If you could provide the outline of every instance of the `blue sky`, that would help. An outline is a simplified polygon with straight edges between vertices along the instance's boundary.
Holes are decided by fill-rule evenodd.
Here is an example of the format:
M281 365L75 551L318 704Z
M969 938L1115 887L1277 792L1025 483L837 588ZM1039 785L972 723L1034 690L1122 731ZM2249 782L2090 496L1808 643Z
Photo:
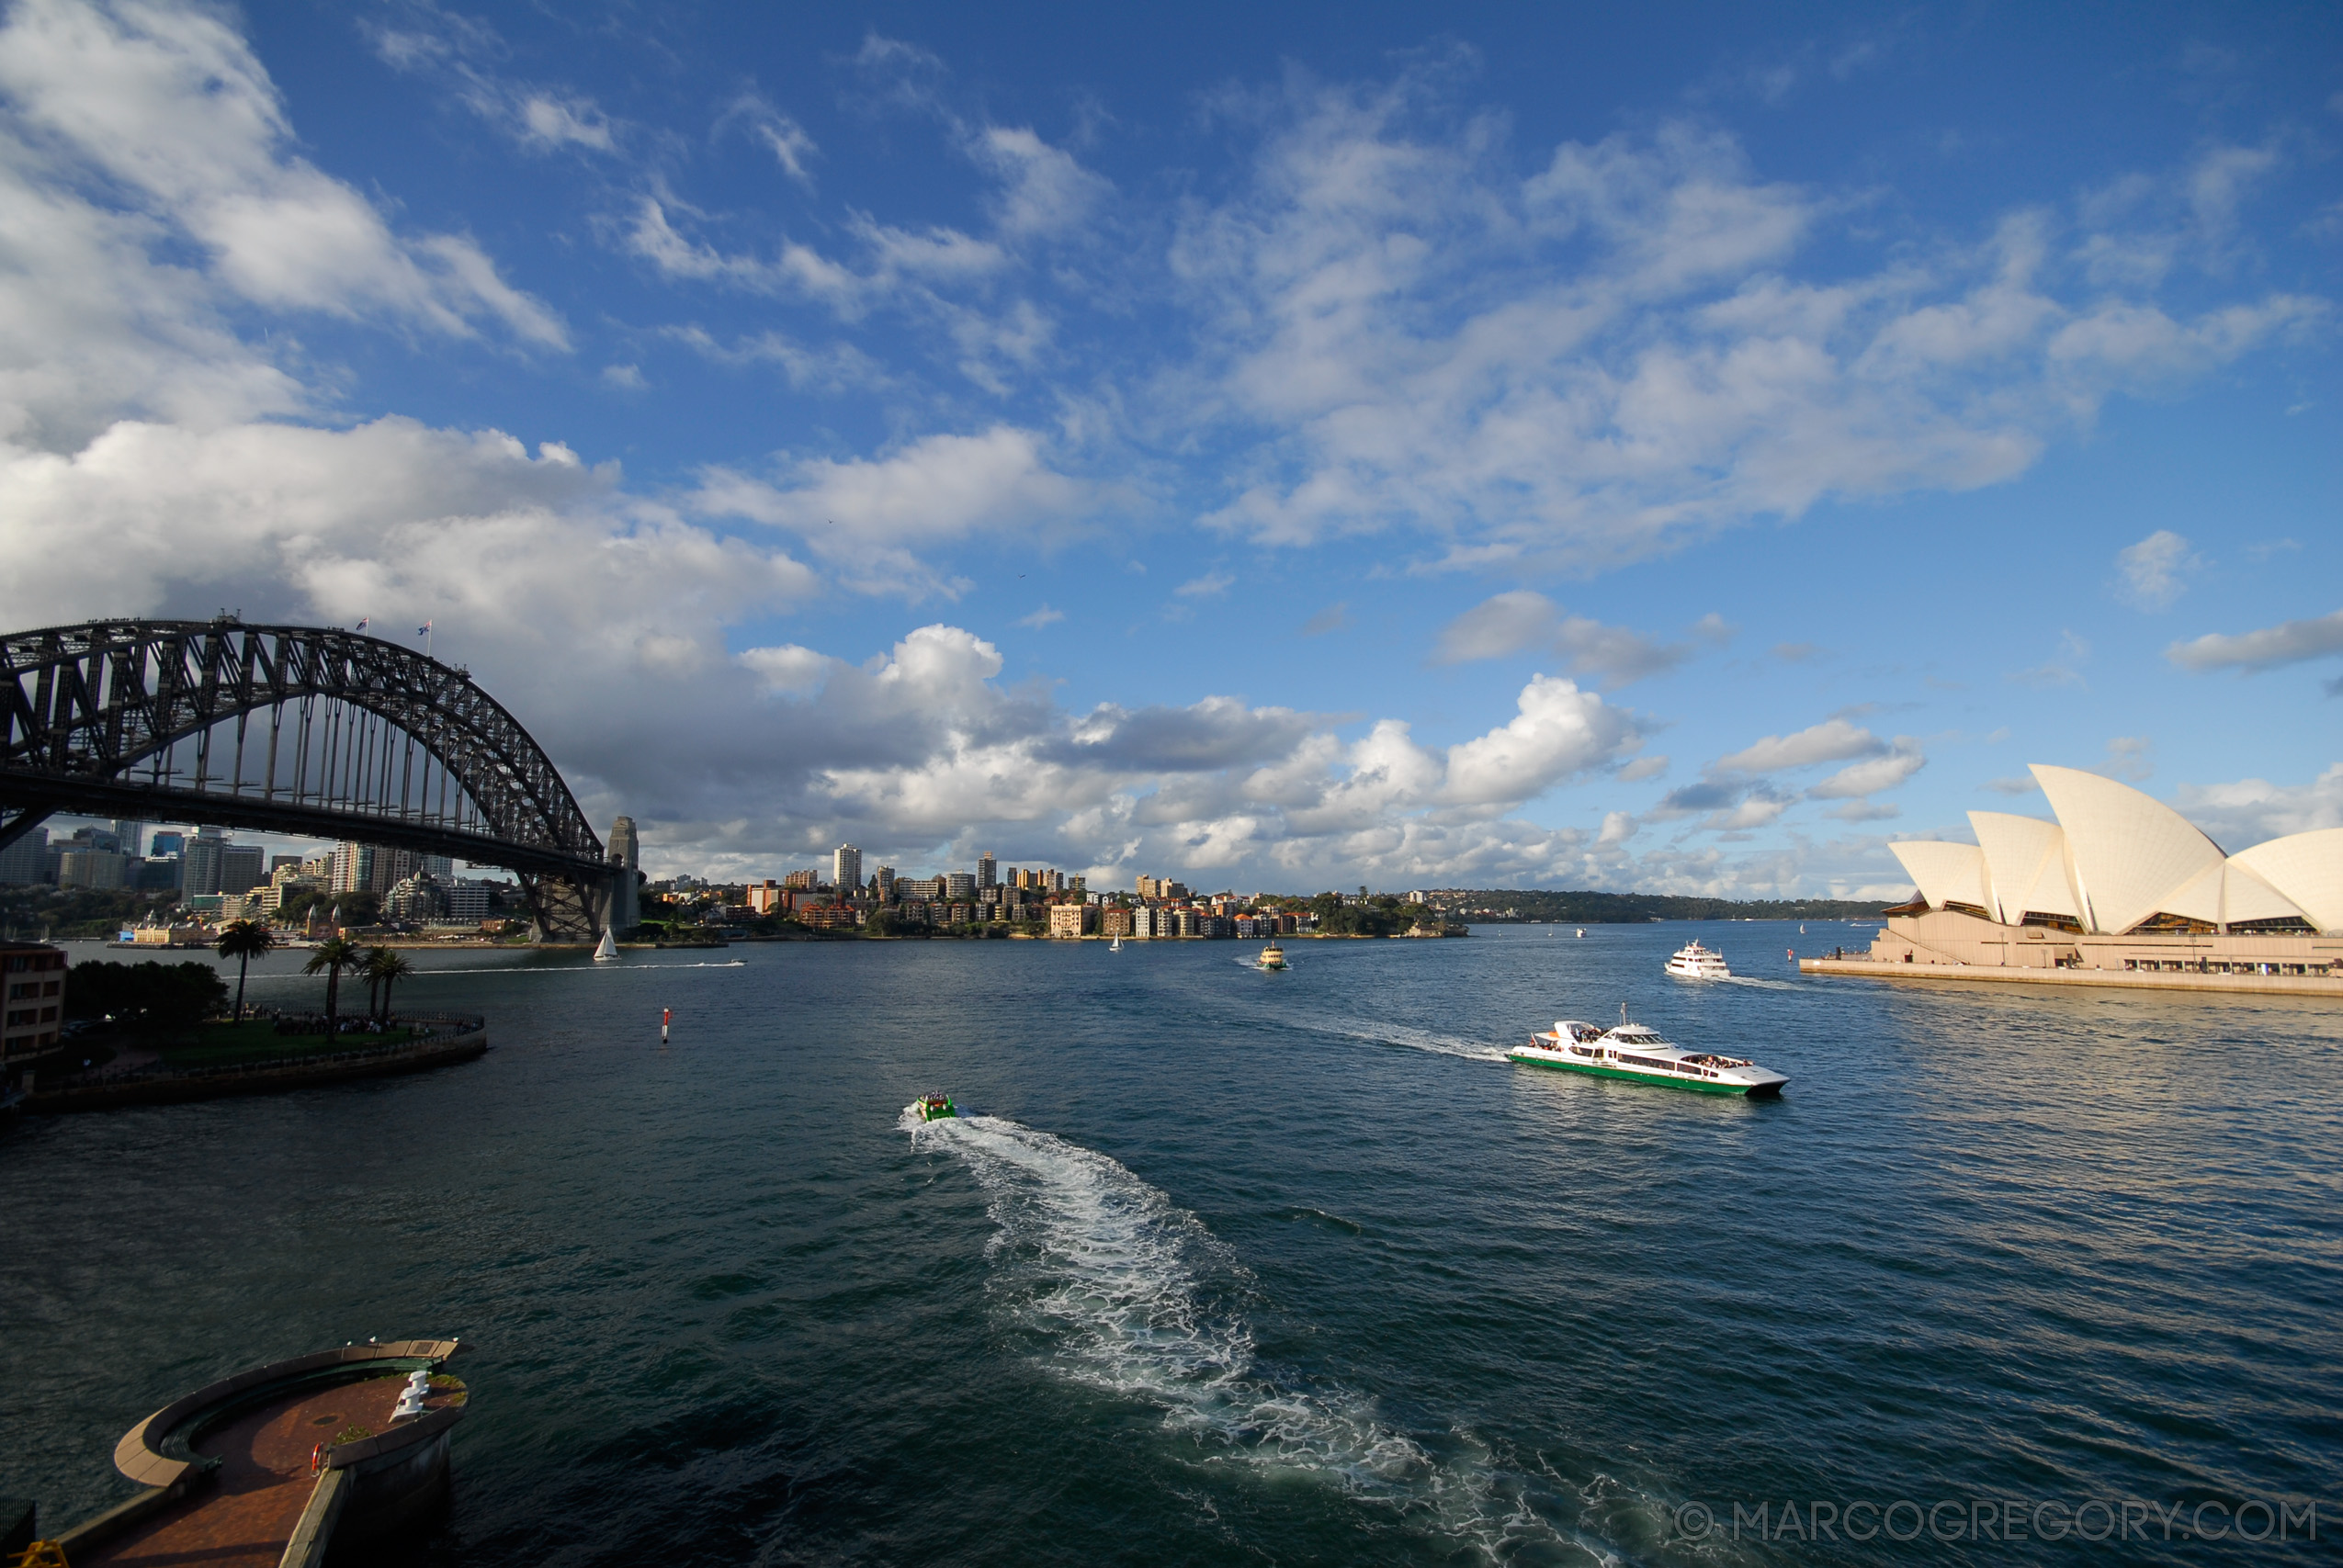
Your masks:
M289 5L247 9L23 0L0 15L0 515L10 626L120 612L422 624L545 740L597 820L635 814L653 869L775 875L845 838L907 871L1000 858L1240 886L1522 885L1862 896L1901 889L1889 838L1964 834L1966 809L2046 809L2022 781L2029 761L2099 769L2170 799L2230 848L2343 819L2337 312L2343 259L2343 19L2330 7L1071 7Z

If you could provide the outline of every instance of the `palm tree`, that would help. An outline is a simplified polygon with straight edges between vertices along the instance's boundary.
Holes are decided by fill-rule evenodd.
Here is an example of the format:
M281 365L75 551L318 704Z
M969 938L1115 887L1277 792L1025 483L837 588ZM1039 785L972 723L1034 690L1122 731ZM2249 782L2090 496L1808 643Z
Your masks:
M357 945L337 935L320 943L304 965L304 974L312 975L323 973L327 980L326 1011L329 1041L338 1032L338 981L344 971L356 971L365 962Z
M233 1019L242 1021L248 964L252 958L265 956L277 946L274 930L267 923L241 919L227 925L221 932L215 950L221 958L235 957L239 962L239 978Z
M392 951L379 945L367 950L359 964L354 965L354 973L362 975L367 980L368 987L368 1016L371 1019L379 1014L379 1000L381 984L380 965Z
M387 1021L389 1017L392 986L396 981L415 972L413 964L402 952L387 947L375 947L368 956L365 971L371 986L379 984L380 1002L377 1017Z

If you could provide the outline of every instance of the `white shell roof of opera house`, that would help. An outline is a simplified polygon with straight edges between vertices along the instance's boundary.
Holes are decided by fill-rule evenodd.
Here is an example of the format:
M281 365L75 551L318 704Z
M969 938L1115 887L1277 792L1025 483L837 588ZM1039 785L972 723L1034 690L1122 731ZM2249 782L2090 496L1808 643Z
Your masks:
M2056 821L1994 812L1969 812L1977 844L1911 840L1889 844L1930 907L1957 903L1981 909L2004 924L2020 924L2027 914L2064 917L2096 933L2122 934L2160 914L2221 926L2295 918L2322 932L2343 932L2343 829L2326 829L2273 839L2230 856L2173 808L2126 784L2079 770L2037 764L2030 770L2048 798Z

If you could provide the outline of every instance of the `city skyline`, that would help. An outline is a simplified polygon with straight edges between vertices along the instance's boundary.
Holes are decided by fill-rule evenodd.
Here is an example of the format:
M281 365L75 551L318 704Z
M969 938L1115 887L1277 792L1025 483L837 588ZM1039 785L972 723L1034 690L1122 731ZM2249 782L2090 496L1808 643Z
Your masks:
M727 6L583 28L521 9L202 10L23 0L0 11L0 205L33 244L0 273L1 612L17 626L125 612L357 624L470 668L549 750L599 830L631 815L651 875L770 876L856 843L869 865L1058 864L1103 887L1148 873L1239 887L1547 886L1855 897L1907 889L1890 838L1966 835L1972 808L2043 813L2021 758L2137 783L2235 851L2343 818L2335 301L2343 291L2343 24L2329 13L2172 6L2120 30L2074 14L1809 9L1794 21L1695 5L1631 17L1491 8L1464 18L1318 10L1095 17L906 6L802 17Z

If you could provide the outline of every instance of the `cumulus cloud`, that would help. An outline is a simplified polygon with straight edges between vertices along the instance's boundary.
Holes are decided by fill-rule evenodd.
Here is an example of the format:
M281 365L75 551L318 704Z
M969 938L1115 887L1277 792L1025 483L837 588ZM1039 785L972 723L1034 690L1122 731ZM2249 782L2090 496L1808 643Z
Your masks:
M2117 565L2122 595L2141 609L2158 610L2169 607L2186 588L2182 574L2201 567L2202 562L2191 554L2188 539L2169 530L2158 530L2117 553Z
M1615 684L1624 684L1677 668L1692 651L1687 643L1663 644L1624 628L1608 626L1583 616L1566 615L1542 593L1519 590L1497 594L1458 615L1443 629L1431 661L1443 665L1499 658L1533 649L1562 657L1574 673L1602 677Z
M2184 785L2176 791L2174 807L2233 853L2271 838L2324 829L2343 828L2343 761L2331 765L2306 784L2286 785L2258 778L2202 785Z
M2167 658L2180 668L2201 672L2227 669L2251 673L2343 652L2343 609L2324 616L2283 622L2276 626L2239 634L2206 634L2190 641L2174 643L2166 650Z

